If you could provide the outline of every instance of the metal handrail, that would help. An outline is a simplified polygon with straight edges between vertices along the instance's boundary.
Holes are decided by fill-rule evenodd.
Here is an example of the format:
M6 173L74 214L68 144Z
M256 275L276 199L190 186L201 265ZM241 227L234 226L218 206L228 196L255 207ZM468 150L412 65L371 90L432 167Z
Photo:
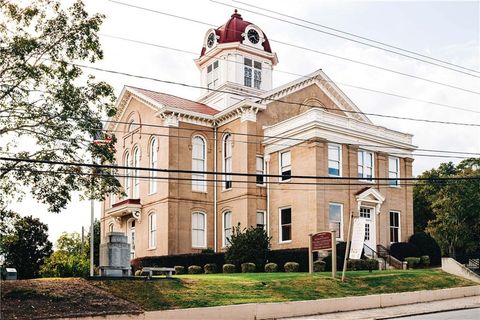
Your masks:
M403 266L402 262L390 255L390 253L388 249L382 245L378 244L377 247L378 253L379 251L379 256L383 258L387 263L393 266L397 265L399 269L400 267L400 270Z

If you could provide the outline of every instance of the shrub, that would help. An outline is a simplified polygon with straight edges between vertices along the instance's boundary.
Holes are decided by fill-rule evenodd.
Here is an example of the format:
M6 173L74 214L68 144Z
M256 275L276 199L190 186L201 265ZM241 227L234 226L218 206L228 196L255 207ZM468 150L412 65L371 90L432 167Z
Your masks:
M203 254L213 254L215 253L213 249L211 248L205 248L207 249L202 249L201 252Z
M255 264L250 262L246 262L241 264L241 272L244 273L250 273L255 272L256 266Z
M194 265L192 265L188 267L188 273L191 274L200 274L204 271L203 270L200 266Z
M343 268L344 259L346 248L347 242L338 242L336 246L337 260L337 270L342 270ZM330 251L327 257L326 257L322 260L325 261L326 265L325 266L325 271L331 271L332 269L332 262L331 251ZM362 252L361 257L363 259L367 258L366 257L362 248Z
M142 270L136 270L134 274L136 277L137 275L137 277L142 275Z
M323 272L325 271L325 267L326 263L325 262L321 260L318 260L313 262L313 271L316 272Z
M430 257L428 255L424 255L420 257L420 263L422 267L427 268L430 266Z
M410 269L412 269L416 267L420 264L420 258L416 257L406 257L404 260L407 262L409 270Z
M364 263L366 270L378 270L379 268L379 261L375 259L366 259Z
M299 264L296 262L286 262L284 266L285 272L298 272L299 270Z
M235 273L236 271L236 266L232 264L224 264L222 269L223 271L223 273Z
M439 246L435 240L429 235L424 232L418 232L413 235L409 238L408 242L416 246L419 250L421 256L427 255L430 257L430 261L433 266L439 266L441 263L441 250Z
M379 262L375 259L352 259L347 261L347 269L350 270L354 271L365 270L377 270L379 267Z
M304 272L308 272L308 248L297 248L295 249L291 249L273 250L269 251L268 258L267 262L271 262L276 263L279 267L279 271L285 271L283 268L286 262L295 261L300 264L299 271ZM316 260L318 256L317 252L314 252L314 260Z
M420 257L420 252L418 248L414 244L410 243L403 242L399 242L397 243L393 243L390 248L390 254L394 257L401 261L404 261L406 257Z
M185 267L183 266L174 266L176 276L177 275L185 274Z
M64 250L57 250L50 255L45 261L40 270L40 275L43 277L85 277L89 275L89 260L84 256L72 254Z
M278 270L278 265L275 263L267 263L264 268L265 272L277 272Z
M207 264L204 266L204 270L205 274L212 274L217 273L217 265L215 264Z
M264 229L251 227L247 229L241 229L239 223L236 227L232 228L232 234L229 240L229 245L225 254L225 258L226 262L239 266L243 263L253 262L261 271L266 262L268 253L270 246L270 239Z
M213 263L219 266L223 265L225 262L225 253L196 253L194 254L186 254L163 256L152 256L142 257L134 259L130 262L133 272L144 267L151 267L155 266L164 267L185 266L194 265L204 266L206 264Z

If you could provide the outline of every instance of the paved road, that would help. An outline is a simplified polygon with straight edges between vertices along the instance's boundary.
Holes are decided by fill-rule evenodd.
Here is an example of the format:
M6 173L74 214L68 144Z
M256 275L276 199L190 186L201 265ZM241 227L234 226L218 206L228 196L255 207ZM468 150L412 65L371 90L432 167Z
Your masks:
M291 320L334 320L339 319L346 320L399 319L397 320L414 319L443 319L480 320L480 296L445 300L392 307L344 312L302 317L287 318ZM476 309L453 311L449 310L465 309L466 308L476 308ZM421 314L423 315L411 317L413 314ZM437 318L428 318L435 315L440 316ZM474 317L468 318L471 313ZM446 312L459 312L458 314ZM431 314L434 312L441 312L436 314Z
M476 308L474 309L469 309L453 311L441 312L437 313L420 315L416 316L412 316L397 318L392 319L407 320L449 320L453 319L470 320L480 320L480 308Z

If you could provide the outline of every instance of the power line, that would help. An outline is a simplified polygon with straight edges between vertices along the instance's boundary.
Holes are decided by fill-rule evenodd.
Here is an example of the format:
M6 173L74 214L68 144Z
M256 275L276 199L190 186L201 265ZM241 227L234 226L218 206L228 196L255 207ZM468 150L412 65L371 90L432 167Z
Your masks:
M324 52L318 50L273 39L270 38L269 41L299 49L308 51L343 60L381 70L390 72L412 78L425 81L463 91L480 95L480 92L467 89L448 84L402 72L387 68L356 60ZM137 9L160 14L171 17L204 25L211 27L216 28L217 26L210 23L169 13L152 9L113 0L109 0L110 2L121 5ZM230 30L235 32L237 30Z
M142 181L147 181L156 180L161 183L167 183L171 181L210 182L231 182L235 184L255 184L256 187L266 187L266 184L287 186L284 182L276 181L264 181L264 185L259 185L256 181L242 180L207 179L193 178L168 177L142 176L127 174L110 174L99 172L95 173L89 172L79 172L63 170L49 170L27 169L14 168L8 170L18 172L45 173L51 174L74 175L98 177L110 177L121 178L138 179ZM295 182L291 181L288 182L288 190L314 191L316 189L308 188L292 188L289 185L301 185L338 187L347 186L392 186L388 183L378 183L372 184L371 182L345 183L330 183L308 182ZM457 181L438 181L434 179L427 182L403 183L398 186L407 187L422 185L437 184L448 184ZM273 186L269 186L270 190L276 190L285 191L286 189L282 187L276 188ZM241 186L235 185L234 189L250 189L253 187ZM344 190L353 190L350 188L330 188L328 189L337 191ZM193 183L177 182L177 184L191 186ZM8 169L0 168L0 171L5 171Z
M249 9L237 7L220 1L210 0L212 2L226 6L236 8L258 15L304 28L335 37L350 41L398 55L409 58L429 64L450 70L475 77L479 76L474 75L436 63L405 54L399 52L374 45L361 41L322 30L305 25L257 12ZM395 46L354 34L330 27L314 22L289 15L273 10L236 0L232 0L232 1L258 9L292 19L297 21L304 22L337 32L375 43L387 47L406 52L432 60L458 68L472 72L479 73L478 70L471 69L445 61Z
M176 169L152 168L115 165L88 163L72 162L62 161L31 159L20 158L0 157L0 160L5 161L35 163L57 165L75 166L82 167L106 169L142 171L154 172L171 173L205 174L210 175L240 176L253 177L261 176L271 178L281 178L285 176L280 174L262 174L252 173L230 172L207 171ZM463 176L459 177L441 177L429 178L399 177L395 178L385 177L373 177L367 179L370 181L377 181L381 180L392 181L427 181L436 180L440 181L461 180L480 180L480 176ZM289 175L289 179L310 179L333 180L363 180L358 177L346 177L324 176L300 175Z
M384 91L368 88L336 81L321 79L317 79L321 82L326 83L332 83L341 85L365 91L372 92L403 99L425 103L468 112L476 113L480 113L480 111L472 110L472 109L449 105L421 99ZM198 53L191 51L186 50L143 41L112 35L104 34L100 34L100 36L124 41L144 45L155 47L167 50L171 50L177 52L189 54L197 56ZM293 72L276 69L272 69L273 72L281 73L308 79L308 76L303 75ZM232 60L226 60L229 62L243 65L243 62L236 61ZM204 54L204 56L214 58L217 56L207 55L209 54Z
M232 92L224 90L214 89L206 87L167 80L160 79L146 76L137 75L129 73L90 66L74 63L68 63L83 68L84 68L120 75L142 79L154 81L168 84L181 86L190 88L201 89L217 92L233 94L240 96L253 98L270 101L303 106L307 106L324 109L325 110L337 110L339 109L330 108L323 106L310 105L302 103L286 101L279 99L274 99L266 97L261 97L244 93ZM350 110L341 110L341 112L367 115L395 119L441 124L452 125L470 126L479 127L480 124L445 121L425 119L413 118L396 116L373 113L368 113Z

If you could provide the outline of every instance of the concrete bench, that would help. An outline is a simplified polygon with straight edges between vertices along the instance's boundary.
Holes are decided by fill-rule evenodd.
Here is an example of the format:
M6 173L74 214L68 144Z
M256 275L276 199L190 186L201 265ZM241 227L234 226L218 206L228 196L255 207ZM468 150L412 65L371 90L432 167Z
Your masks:
M174 268L162 267L145 267L143 268L142 269L142 275L144 272L148 272L148 279L151 279L153 275L153 272L165 272L167 278L171 278L172 277L172 273L176 270Z

